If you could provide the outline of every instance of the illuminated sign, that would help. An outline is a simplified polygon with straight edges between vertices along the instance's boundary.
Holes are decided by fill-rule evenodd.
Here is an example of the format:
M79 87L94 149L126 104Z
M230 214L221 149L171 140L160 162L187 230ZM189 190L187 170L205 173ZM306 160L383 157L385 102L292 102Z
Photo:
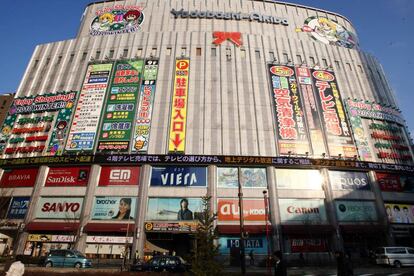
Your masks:
M189 72L189 59L177 59L176 62L175 76L174 83L174 88L172 100L172 105L170 117L169 142L169 152L180 153L184 153L185 148L186 128L186 121L188 100Z

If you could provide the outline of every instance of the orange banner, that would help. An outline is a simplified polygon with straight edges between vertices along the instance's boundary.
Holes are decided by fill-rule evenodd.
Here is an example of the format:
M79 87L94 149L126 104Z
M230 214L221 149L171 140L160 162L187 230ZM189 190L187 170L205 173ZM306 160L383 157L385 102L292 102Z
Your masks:
M266 217L264 199L243 199L243 209L244 221L265 221ZM239 203L238 199L218 199L218 221L239 221L240 217L239 216L240 212L239 211Z

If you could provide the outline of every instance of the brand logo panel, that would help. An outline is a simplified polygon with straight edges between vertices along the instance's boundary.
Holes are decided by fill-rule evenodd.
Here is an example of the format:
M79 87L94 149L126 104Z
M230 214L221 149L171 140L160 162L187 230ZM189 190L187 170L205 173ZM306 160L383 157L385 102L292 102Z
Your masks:
M103 166L101 169L101 174L99 184L99 186L120 185L138 185L139 179L139 171L140 171L139 167L125 166L116 167L108 166Z

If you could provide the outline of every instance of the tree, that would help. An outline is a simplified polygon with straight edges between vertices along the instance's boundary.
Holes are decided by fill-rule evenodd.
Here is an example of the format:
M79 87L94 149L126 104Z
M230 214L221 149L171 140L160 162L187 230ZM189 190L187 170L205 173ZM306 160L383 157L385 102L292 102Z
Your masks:
M216 239L217 241L218 235L216 230L214 227L214 222L217 218L217 214L212 212L210 206L211 196L203 196L202 199L203 209L198 219L198 223L197 227L195 245L194 254L192 260L192 272L196 275L202 276L215 275L219 275L221 271L221 264L215 259L219 254L219 246L214 244Z

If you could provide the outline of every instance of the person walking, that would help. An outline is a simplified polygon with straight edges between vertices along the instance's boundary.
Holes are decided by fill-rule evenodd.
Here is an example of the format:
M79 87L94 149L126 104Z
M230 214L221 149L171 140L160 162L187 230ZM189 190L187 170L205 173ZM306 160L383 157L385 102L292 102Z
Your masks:
M250 261L250 265L253 266L254 266L254 262L255 262L254 258L254 254L252 249L249 253Z
M287 272L286 265L283 259L283 255L281 251L276 251L274 252L275 264L275 271L274 276L287 276Z
M349 258L342 252L341 251L337 251L335 254L337 261L337 276L351 276L353 275L353 271L351 262Z

